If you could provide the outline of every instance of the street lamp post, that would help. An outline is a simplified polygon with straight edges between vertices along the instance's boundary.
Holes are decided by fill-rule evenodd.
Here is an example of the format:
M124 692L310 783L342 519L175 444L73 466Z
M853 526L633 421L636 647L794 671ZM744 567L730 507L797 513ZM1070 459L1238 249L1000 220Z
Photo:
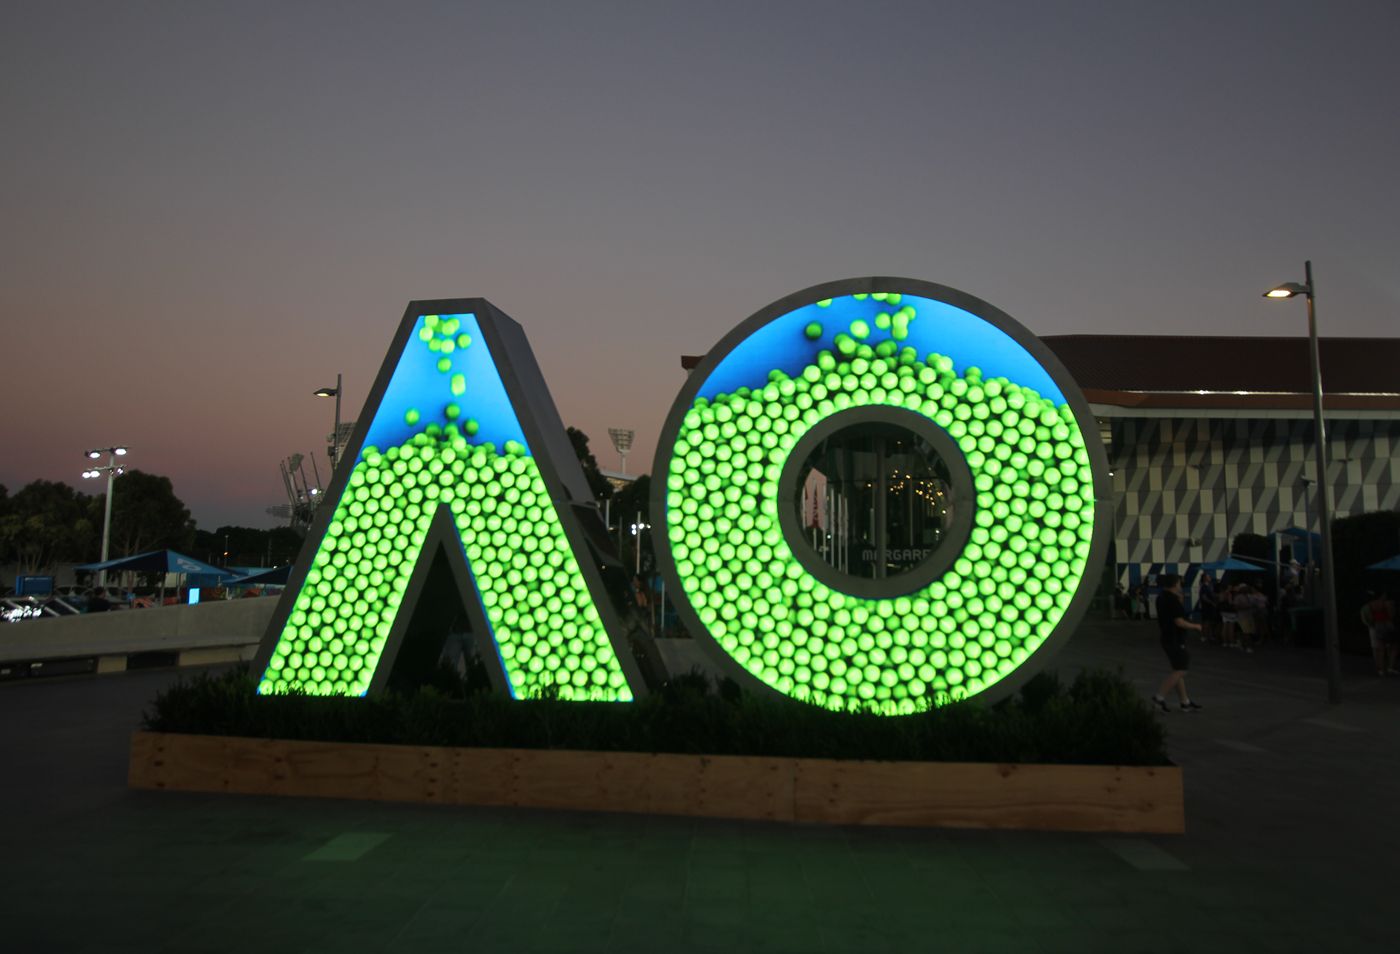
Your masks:
M95 449L85 452L84 456L90 459L99 459L102 453L109 454L109 464L104 467L93 467L83 473L83 478L96 478L105 472L107 476L107 484L101 562L107 562L109 555L110 530L114 484L114 477L122 473L124 468L115 465L115 456L125 456L130 448L122 446ZM105 588L107 580L106 570L102 569L99 573L99 585Z
M342 376L337 374L337 385L333 388L322 388L314 392L314 396L335 397L335 424L332 439L331 453L333 470L332 477L334 473L334 469L338 462L340 446L339 438L341 393L342 389Z
M1302 295L1307 301L1312 377L1317 493L1322 564L1319 575L1323 588L1324 635L1329 704L1342 703L1338 624L1331 528L1332 516L1326 440L1323 412L1323 396L1317 328L1315 313L1315 291L1310 260L1305 265L1305 284L1289 282L1269 290L1264 296L1271 298L1290 298Z
M1308 557L1306 565L1299 561L1301 566L1304 566L1304 578L1306 595L1310 598L1314 597L1312 568L1317 561L1312 549L1311 536L1311 505L1309 497L1309 492L1314 480L1305 476L1300 478L1303 488L1303 498L1305 509L1305 526Z

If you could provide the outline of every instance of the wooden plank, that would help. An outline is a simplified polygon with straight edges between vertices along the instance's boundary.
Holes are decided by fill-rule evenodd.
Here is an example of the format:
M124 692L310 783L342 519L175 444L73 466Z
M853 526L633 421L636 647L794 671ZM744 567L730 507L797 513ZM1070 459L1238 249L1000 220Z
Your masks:
M800 760L797 766L796 820L822 823L1097 831L1184 832L1185 825L1181 770L1177 767L1143 767L867 762Z
M794 821L795 760L763 757L722 756L690 757L700 759L701 765L697 808L692 814L713 817L746 818L780 821Z
M136 732L132 737L129 785L136 788L666 814L819 823L1148 832L1184 832L1182 780L1180 768L867 762L727 756L425 747L189 736Z

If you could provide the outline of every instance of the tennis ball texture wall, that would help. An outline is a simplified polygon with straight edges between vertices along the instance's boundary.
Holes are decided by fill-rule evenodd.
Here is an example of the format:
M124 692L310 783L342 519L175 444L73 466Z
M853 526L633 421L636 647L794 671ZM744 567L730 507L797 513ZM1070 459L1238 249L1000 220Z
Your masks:
M796 375L772 370L766 382L693 400L670 453L667 480L666 533L683 592L711 636L752 675L782 693L836 709L862 705L890 713L914 711L930 697L975 695L1007 676L1037 649L1064 615L1083 578L1093 532L1093 480L1083 438L1071 409L1003 377L985 379L975 365L956 375L952 358L903 345L919 312L898 294L852 295L881 305L874 317L853 320ZM791 448L818 422L844 409L875 405L898 407L921 414L945 429L965 455L976 489L974 526L959 554L942 577L915 592L889 599L861 599L824 585L801 566L779 527L780 475ZM796 332L809 343L821 339L828 329L814 320Z
M552 686L564 697L630 701L630 691L534 459L519 441L472 443L480 427L472 412L465 374L454 372L453 352L474 346L459 317L429 315L419 319L416 344L442 356L433 365L441 376L418 389L425 401L403 413L404 424L416 430L405 442L380 450L364 446L258 688L261 693L283 693L296 689L320 695L350 695L366 693L434 514L442 503L449 505L514 695L529 695Z

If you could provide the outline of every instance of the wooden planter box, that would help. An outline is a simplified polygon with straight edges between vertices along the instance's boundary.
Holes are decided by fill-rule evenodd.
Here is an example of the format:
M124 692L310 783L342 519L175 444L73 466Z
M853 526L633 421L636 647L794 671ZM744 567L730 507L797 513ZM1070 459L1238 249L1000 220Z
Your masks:
M682 815L811 823L1176 833L1185 829L1181 768L894 762L546 750L482 749L292 741L135 732L132 737L129 782L131 788Z

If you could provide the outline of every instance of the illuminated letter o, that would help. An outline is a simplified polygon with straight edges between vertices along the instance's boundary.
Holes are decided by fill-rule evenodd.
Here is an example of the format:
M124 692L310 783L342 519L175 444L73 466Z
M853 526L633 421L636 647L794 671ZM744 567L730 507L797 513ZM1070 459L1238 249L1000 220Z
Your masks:
M661 570L681 621L723 670L742 685L841 709L864 705L889 714L913 711L928 697L1002 699L1038 670L1080 621L1099 582L1111 531L1107 462L1094 418L1076 384L1048 348L1012 318L980 299L941 285L908 279L866 278L817 285L763 308L724 337L692 373L665 422L653 471L653 537Z

